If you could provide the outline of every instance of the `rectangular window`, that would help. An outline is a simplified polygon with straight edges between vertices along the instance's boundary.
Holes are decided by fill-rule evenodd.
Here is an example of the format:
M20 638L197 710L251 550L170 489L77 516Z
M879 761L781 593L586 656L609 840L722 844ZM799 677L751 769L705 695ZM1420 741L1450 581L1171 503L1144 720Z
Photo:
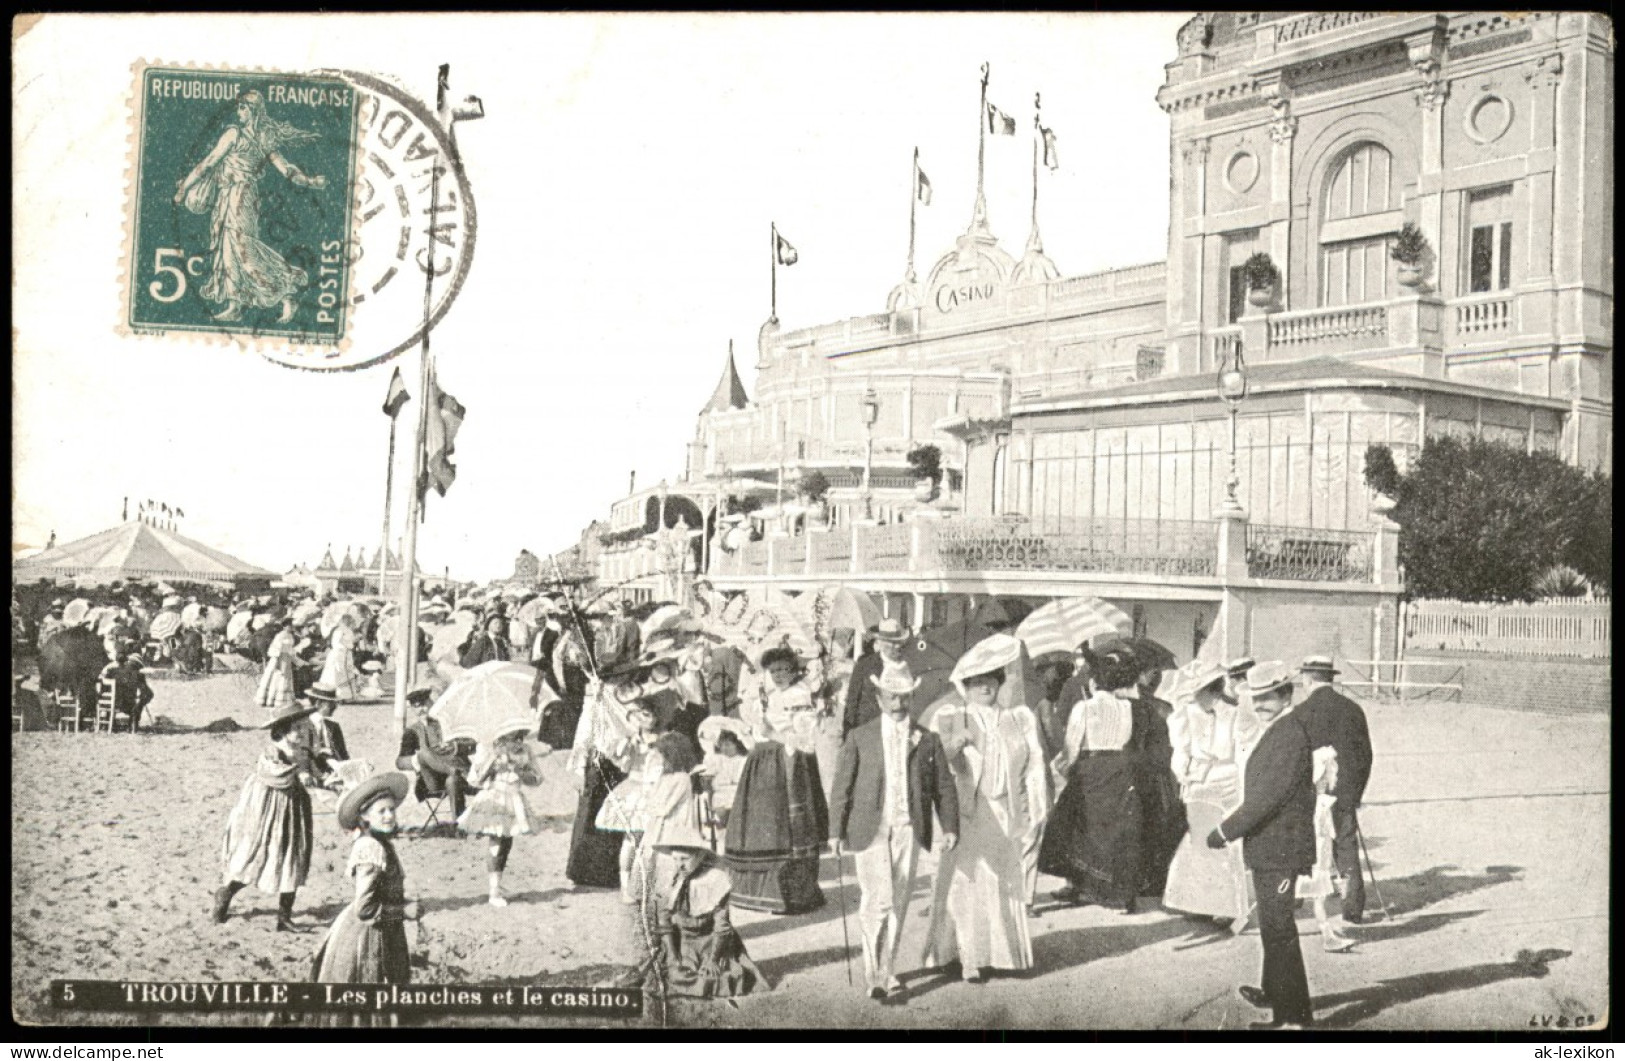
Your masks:
M1223 274L1228 284L1224 297L1226 324L1234 324L1247 312L1246 295L1246 285L1241 276L1241 268L1247 259L1258 249L1258 229L1227 234L1224 238L1224 264L1228 267Z
M1389 258L1389 237L1384 236L1371 239L1353 240L1321 245L1321 306L1330 307L1385 301L1391 294L1390 276L1392 268Z
M1469 293L1482 293L1509 289L1512 284L1512 195L1509 185L1470 193L1467 214L1468 230L1466 272L1466 286Z
M1227 323L1234 324L1244 315L1246 306L1245 297L1245 284L1242 278L1242 269L1239 265L1230 267L1229 277Z

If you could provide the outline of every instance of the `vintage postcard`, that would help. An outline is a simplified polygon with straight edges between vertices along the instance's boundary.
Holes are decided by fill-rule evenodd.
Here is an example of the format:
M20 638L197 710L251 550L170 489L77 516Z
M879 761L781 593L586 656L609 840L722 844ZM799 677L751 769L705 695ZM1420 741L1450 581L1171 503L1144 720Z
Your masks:
M423 1033L561 1035L1111 1033L1140 1039L1519 1035L1580 1044L1610 1029L1614 25L1598 12L1163 12L1046 14L27 15L13 19L11 994L12 1037L56 1042L228 1032L269 1043L359 1026L376 1053Z

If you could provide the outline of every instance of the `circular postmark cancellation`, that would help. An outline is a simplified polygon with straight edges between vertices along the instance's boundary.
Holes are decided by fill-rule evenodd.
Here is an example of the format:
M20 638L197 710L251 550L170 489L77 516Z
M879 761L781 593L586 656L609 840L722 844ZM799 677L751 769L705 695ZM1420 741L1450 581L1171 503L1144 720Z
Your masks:
M475 209L467 178L434 114L402 89L371 75L339 70L302 74L152 66L139 69L122 329L135 334L187 335L230 342L287 366L317 371L352 370L384 362L415 345L447 313L469 271L475 239Z

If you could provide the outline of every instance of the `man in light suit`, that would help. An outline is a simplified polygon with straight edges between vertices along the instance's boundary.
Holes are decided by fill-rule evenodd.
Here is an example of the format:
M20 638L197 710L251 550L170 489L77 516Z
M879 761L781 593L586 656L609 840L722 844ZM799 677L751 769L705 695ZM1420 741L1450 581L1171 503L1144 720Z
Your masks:
M955 783L938 736L910 721L909 700L920 681L893 673L866 676L876 695L882 714L850 732L840 750L835 771L830 820L837 858L843 857L843 848L853 849L860 892L859 918L869 996L879 1001L902 988L893 971L919 852L931 846L933 811L941 822L945 847L951 850L957 843L959 808Z

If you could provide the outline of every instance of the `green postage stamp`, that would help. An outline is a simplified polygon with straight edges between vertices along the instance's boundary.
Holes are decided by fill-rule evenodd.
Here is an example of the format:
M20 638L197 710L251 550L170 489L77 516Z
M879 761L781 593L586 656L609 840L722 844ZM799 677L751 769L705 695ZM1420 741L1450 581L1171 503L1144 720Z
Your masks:
M135 333L204 333L342 350L349 340L360 104L356 88L337 77L151 66L138 69L135 139L126 267L125 326Z

